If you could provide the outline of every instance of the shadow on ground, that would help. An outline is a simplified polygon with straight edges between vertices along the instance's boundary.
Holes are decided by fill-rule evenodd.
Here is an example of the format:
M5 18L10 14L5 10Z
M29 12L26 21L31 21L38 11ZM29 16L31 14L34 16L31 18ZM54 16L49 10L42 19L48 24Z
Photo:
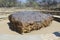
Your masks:
M18 28L16 28L12 25L13 24L9 22L7 23L8 25L10 30L20 34L22 34L22 32L20 32L16 29Z
M60 37L60 33L58 32L56 32L52 33L58 37Z
M60 22L60 18L56 17L53 17L55 21Z

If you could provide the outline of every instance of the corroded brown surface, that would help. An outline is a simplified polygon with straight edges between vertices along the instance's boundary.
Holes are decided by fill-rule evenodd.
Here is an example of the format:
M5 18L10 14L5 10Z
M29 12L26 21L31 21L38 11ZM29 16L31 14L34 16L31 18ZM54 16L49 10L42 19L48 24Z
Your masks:
M52 15L48 14L44 14L37 11L25 11L21 12L17 12L13 14L12 13L9 17L10 22L13 26L11 27L20 33L22 33L29 32L33 30L37 30L43 27L47 27L51 22L53 20Z

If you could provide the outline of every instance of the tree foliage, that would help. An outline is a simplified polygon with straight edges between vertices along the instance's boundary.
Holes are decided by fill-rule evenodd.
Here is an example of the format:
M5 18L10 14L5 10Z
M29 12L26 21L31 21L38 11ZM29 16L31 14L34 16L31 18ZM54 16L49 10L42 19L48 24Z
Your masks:
M16 0L0 0L0 7L35 7L33 8L41 7L44 2L44 6L50 7L48 6L56 5L57 3L57 1L55 0L51 1L53 0L40 0L42 1L38 0L28 0L24 3L23 4L20 0L19 2Z
M10 7L15 6L16 2L16 0L0 0L0 7Z

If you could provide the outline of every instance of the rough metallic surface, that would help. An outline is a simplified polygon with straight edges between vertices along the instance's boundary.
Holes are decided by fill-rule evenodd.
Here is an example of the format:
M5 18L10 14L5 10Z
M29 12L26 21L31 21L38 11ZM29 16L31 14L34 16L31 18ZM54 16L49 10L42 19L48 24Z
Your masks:
M52 15L48 14L44 14L38 11L23 11L21 12L17 12L13 14L12 13L9 17L9 19L10 23L14 26L12 28L16 30L20 33L22 33L29 32L33 30L37 30L43 27L47 27L51 22L53 20Z

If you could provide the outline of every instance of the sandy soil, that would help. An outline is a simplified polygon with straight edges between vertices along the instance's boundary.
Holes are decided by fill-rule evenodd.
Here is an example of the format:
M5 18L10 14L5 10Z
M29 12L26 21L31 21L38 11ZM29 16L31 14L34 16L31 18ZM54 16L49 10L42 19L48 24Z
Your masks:
M36 34L34 35L39 34L47 34L56 32L60 32L60 23L56 21L53 20L51 24L47 27L45 28L41 28L41 29L36 31L32 31L29 33L25 33L25 35L28 35L33 34L31 35ZM8 23L10 22L7 20L4 20L0 21L0 34L10 34L17 35L18 33L14 31L13 31L10 29Z
M10 21L7 20L4 20L0 21L0 34L18 34L18 33L11 31L9 28L8 22Z
M45 28L41 28L41 29L36 31L32 31L29 33L25 33L24 35L40 35L41 36L42 33L43 35L42 34L43 40L45 37L45 40L47 40L48 38L48 40L52 39L56 40L60 40L60 38L56 39L55 35L51 34L55 32L60 32L60 22L56 21L53 20L51 24L47 27ZM16 40L19 39L17 40L20 40L21 35L18 33L14 31L13 31L10 29L8 23L10 22L7 20L0 20L0 40L5 40L7 39L8 40L10 39L10 40ZM29 40L29 37L33 37L35 40L35 37L31 36L28 37ZM17 36L17 39L16 39L15 39L16 37L16 36L13 35L17 35ZM5 14L4 18L6 16ZM22 40L24 38L23 36ZM5 11L7 10L2 10ZM60 21L60 16L59 19ZM1 9L0 11L2 11ZM10 11L9 9L8 11ZM38 36L36 36L38 37L40 37ZM38 39L40 40L40 38ZM16 11L17 11L17 10L16 9ZM5 35L6 34L8 35ZM12 35L12 36L11 37L11 35ZM20 36L19 37L19 35L20 35ZM26 37L27 36L25 36L25 37ZM10 38L8 39L7 38L8 38ZM30 38L30 39L31 39L32 38ZM4 38L5 38L5 39L4 39Z
M31 39L33 40L33 39L35 40L37 39L40 40L43 39L43 40L60 40L60 37L55 36L54 34L51 34L55 32L60 32L60 22L56 21L53 20L52 23L47 27L46 28L41 28L40 30L37 30L37 31L31 31L30 33L26 33L23 36L20 34L14 31L13 31L9 28L9 25L8 25L9 21L8 20L0 20L0 38L1 40L20 40L20 39L24 39L25 40L25 39L28 39L31 40ZM22 38L21 37L22 37ZM30 38L31 37L31 38Z

